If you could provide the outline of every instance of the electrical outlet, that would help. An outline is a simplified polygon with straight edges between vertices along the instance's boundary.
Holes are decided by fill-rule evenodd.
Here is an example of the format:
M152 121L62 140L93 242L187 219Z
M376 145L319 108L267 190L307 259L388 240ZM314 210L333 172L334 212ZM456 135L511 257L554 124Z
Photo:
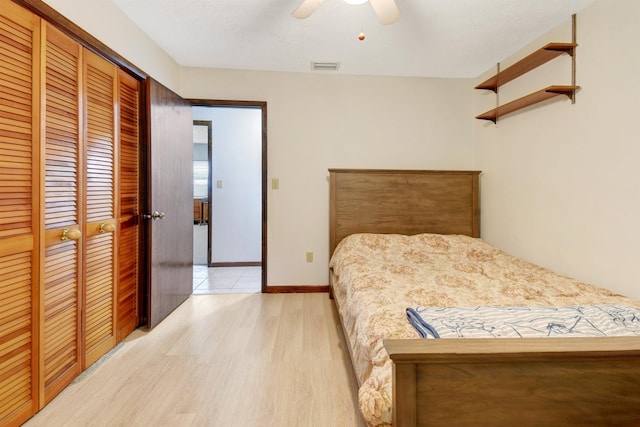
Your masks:
M313 252L306 252L306 262L310 263L313 262Z
M279 189L279 179L277 178L273 178L272 181L272 189L277 190Z

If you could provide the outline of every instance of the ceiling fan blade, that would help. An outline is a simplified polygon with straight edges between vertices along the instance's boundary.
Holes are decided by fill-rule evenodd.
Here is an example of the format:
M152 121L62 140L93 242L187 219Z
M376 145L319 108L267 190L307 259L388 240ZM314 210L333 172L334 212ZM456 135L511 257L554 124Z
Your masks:
M308 18L314 12L323 4L325 0L305 0L299 7L292 12L292 14L295 18L302 19Z
M400 16L400 11L394 0L368 0L377 15L382 24L386 25L394 23Z

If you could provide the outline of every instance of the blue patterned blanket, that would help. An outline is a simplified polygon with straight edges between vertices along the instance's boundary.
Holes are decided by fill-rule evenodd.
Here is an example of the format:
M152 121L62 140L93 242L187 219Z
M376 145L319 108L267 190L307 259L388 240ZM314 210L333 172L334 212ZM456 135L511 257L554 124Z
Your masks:
M586 305L584 306L558 307L493 307L489 306L471 307L416 307L407 309L407 318L422 338L517 338L582 336L583 337L606 336L640 336L640 309L631 307L612 305Z

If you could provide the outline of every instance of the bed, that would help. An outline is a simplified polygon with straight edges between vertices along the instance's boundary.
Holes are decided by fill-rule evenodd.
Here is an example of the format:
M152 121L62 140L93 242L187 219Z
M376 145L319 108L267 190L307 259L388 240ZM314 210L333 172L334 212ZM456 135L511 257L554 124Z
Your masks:
M479 171L429 171L330 169L330 290L338 310L358 383L360 407L364 419L369 426L491 425L640 425L640 337L532 338L477 338L422 340L406 319L405 309L415 304L451 306L480 304L521 305L621 304L637 307L638 303L608 291L564 277L512 257L480 240ZM438 285L424 292L410 270L421 269L435 259L438 267L424 282L432 281ZM489 271L478 271L473 259L449 259L457 251L482 262L498 260L495 264L483 264ZM378 247L386 247L389 260L375 261L371 252ZM519 292L517 282L530 279L535 282L526 293ZM413 260L413 267L407 268L393 259L398 254ZM490 289L474 282L477 275L490 278ZM410 242L427 247L427 251L403 248ZM372 315L363 316L373 306ZM457 268L459 275L448 274Z

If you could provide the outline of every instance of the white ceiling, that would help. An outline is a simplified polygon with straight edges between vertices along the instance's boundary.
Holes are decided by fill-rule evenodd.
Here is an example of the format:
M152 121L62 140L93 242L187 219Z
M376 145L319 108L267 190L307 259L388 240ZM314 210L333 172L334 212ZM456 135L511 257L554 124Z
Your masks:
M579 11L595 0L395 0L403 15L396 23L386 26L380 24L368 3L361 6L348 5L342 0L328 0L307 20L297 20L290 14L303 0L111 0L178 63L183 66L198 67L300 72L311 72L311 61L325 61L340 62L340 74L383 75L459 78L474 78L549 30L570 19L571 14ZM357 37L362 29L367 38L360 42ZM548 40L561 42L570 40Z

